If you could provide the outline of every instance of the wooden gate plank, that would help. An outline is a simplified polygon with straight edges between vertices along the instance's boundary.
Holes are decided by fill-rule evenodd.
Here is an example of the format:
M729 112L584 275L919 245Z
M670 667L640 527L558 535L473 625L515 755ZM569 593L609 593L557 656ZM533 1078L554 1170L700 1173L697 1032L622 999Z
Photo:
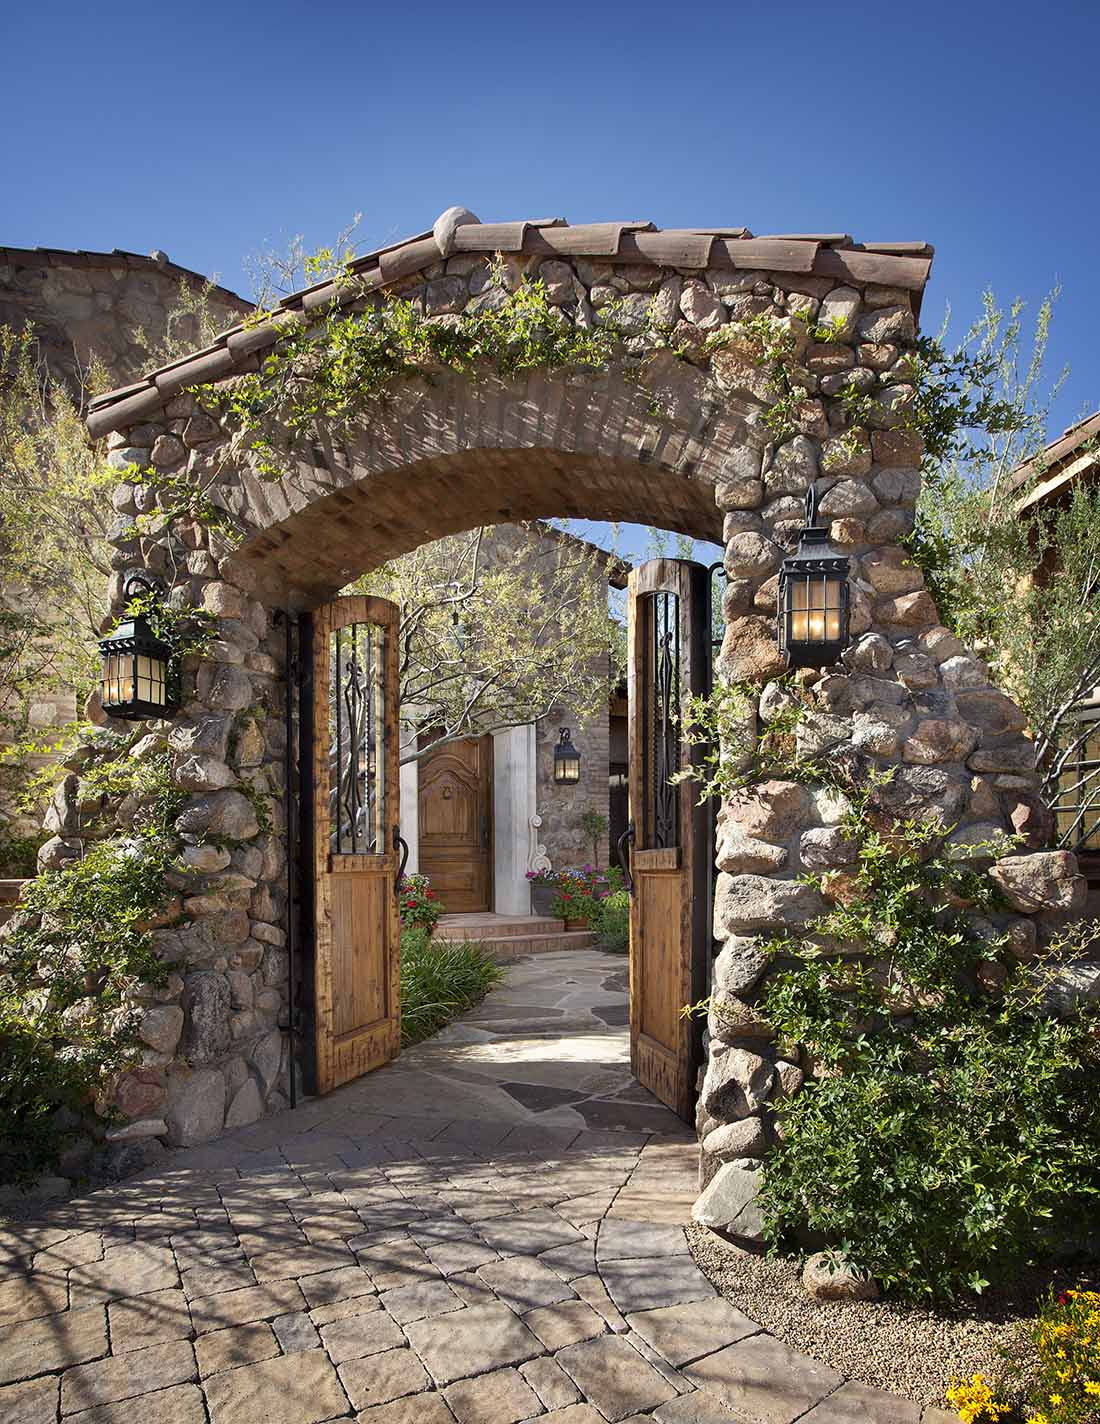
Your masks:
M399 824L398 607L387 600L359 596L336 599L313 614L313 740L315 923L314 983L317 1091L321 1094L391 1060L400 1050L400 919L395 888L398 860L393 834ZM369 761L382 775L383 797L376 801L371 829L380 852L346 854L333 844L332 800L331 698L341 690L332 688L331 644L334 632L359 624L371 624L385 631L384 648L375 647L373 664L367 674L383 680L384 696L381 718L375 718Z
M675 820L677 845L653 845L654 758L645 751L653 746L651 641L652 595L672 592L678 599L681 707L689 696L709 690L710 670L708 572L702 565L683 560L653 560L632 570L628 583L628 721L630 806L636 837L630 866L636 890L631 903L630 983L631 987L631 1065L638 1080L686 1121L694 1117L696 1071L701 1061L701 1034L697 1024L680 1011L707 993L711 945L709 880L713 855L709 815L691 782L680 788ZM700 753L680 740L680 767L690 765Z

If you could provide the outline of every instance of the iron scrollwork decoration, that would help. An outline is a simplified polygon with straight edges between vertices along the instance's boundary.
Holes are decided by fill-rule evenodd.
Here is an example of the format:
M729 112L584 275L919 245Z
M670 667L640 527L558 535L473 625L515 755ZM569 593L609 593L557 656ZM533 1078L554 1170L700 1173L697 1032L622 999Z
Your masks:
M669 848L679 844L679 786L671 780L680 769L679 719L681 684L680 612L678 595L670 592L658 592L647 597L647 639L644 742L645 769L644 848Z
M387 849L385 830L387 793L385 774L385 749L388 732L385 723L386 674L385 669L385 629L372 623L356 623L333 632L330 647L330 728L329 751L330 779L330 849L333 854L383 854Z

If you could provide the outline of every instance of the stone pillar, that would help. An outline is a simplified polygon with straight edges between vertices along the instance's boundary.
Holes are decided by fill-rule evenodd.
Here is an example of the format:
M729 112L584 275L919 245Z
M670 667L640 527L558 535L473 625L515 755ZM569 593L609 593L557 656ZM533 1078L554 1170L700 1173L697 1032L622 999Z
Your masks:
M406 870L409 874L418 872L419 828L418 811L419 761L409 761L400 766L400 832L408 847ZM402 756L415 745L417 735L413 729L403 729L401 743Z
M526 879L530 820L535 813L535 727L529 724L500 731L493 736L494 770L494 907L497 914L526 915L531 913L530 885Z
M796 431L778 443L738 450L715 494L725 516L727 586L721 672L731 682L753 682L761 689L755 715L764 727L787 700L775 679L785 668L775 640L777 572L801 525L805 491L816 480L832 541L851 557L851 643L838 668L805 672L800 679L810 709L797 730L799 750L849 767L858 782L877 769L894 775L875 795L884 815L942 819L959 851L1026 827L1029 848L1045 846L1050 829L1022 713L989 679L988 669L943 627L920 570L899 542L913 526L923 445L907 420L915 397L907 356L916 339L909 299L903 292L871 288L831 290L821 302L816 329L832 326L830 340L795 339L792 379L805 382L805 399L791 411ZM780 1045L753 1009L771 969L764 943L780 931L796 931L829 909L828 895L841 896L857 850L838 830L847 806L843 797L794 780L773 778L749 786L723 803L719 811L714 934L721 945L713 975L715 1003L708 1022L708 1055L698 1110L704 1192L696 1206L696 1220L752 1241L763 1239L755 1203L759 1168L775 1137L774 1105L800 1088L811 1068L795 1045ZM991 926L1018 939L1024 959L1036 945L1035 915L1070 913L1083 903L1085 885L1072 854L1046 853L1003 860L997 873L1033 889ZM743 357L733 352L713 358L729 379L747 385ZM829 874L825 895L800 882L806 873Z

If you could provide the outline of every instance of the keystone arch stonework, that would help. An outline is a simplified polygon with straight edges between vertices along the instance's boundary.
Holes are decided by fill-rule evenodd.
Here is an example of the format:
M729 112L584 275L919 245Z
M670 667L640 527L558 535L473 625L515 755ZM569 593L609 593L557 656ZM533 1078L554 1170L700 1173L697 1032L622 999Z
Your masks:
M185 703L172 725L148 728L149 745L169 745L188 804L179 822L183 863L178 921L157 930L158 951L175 964L171 986L149 1010L146 1062L115 1089L130 1142L194 1143L284 1106L288 1095L285 849L281 810L283 783L283 633L273 625L276 609L314 607L363 571L432 538L485 523L557 515L648 522L726 543L724 673L762 684L764 714L781 664L775 641L775 582L802 522L804 494L816 479L833 540L852 558L852 648L811 690L818 707L810 733L837 755L896 770L892 794L906 812L943 814L963 842L1014 829L1039 848L1047 830L1019 710L989 683L985 666L952 638L899 542L912 526L922 445L905 420L914 395L907 360L931 253L922 243L860 247L842 235L756 239L741 229L659 232L646 225L482 224L463 210L449 210L428 233L356 263L357 295L329 284L287 300L283 317L309 323L343 303L404 297L437 319L493 300L491 262L502 253L508 278L539 277L567 322L596 323L611 302L628 331L623 356L607 373L533 373L519 381L436 372L398 385L351 429L297 452L289 479L263 481L187 388L249 370L278 335L271 322L233 328L203 353L96 402L88 425L120 468L132 462L201 484L241 533L234 543L185 518L152 535L137 520L158 501L149 483L120 486L113 597L117 612L123 572L139 565L171 577L178 598L216 617L215 642L185 669ZM796 783L766 782L723 806L718 819L715 990L749 1006L769 967L755 951L758 936L811 919L822 907L797 876L846 863L832 800ZM753 1178L774 1134L769 1104L799 1087L808 1066L780 1050L748 1017L736 1032L712 1017L698 1113L704 1165L700 1220L758 1239ZM1023 958L1035 951L1037 916L1072 913L1084 897L1073 856L1049 853L1002 862L1014 913L1004 917ZM739 325L762 316L790 332L798 399L785 438L774 440L764 417L775 392ZM78 778L70 776L58 791L45 865L79 854ZM845 387L871 398L853 430ZM271 829L258 825L255 795L273 797ZM201 843L209 832L232 850Z

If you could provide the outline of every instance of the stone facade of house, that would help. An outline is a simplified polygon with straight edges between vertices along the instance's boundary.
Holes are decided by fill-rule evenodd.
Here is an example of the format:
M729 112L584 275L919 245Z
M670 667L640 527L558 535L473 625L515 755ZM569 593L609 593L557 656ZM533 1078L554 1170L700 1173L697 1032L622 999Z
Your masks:
M147 256L119 251L102 253L0 247L0 323L17 332L29 327L51 376L62 381L76 400L86 400L85 388L92 375L120 386L140 375L169 336L183 348L196 345L200 336L197 316L187 310L187 300L205 293L205 307L220 325L231 325L252 307L237 295L171 262L163 252ZM71 692L40 691L21 711L28 729L36 734L73 721L79 710ZM8 777L0 780L0 843L17 843L37 830L37 819L15 808ZM0 875L27 873L17 864L0 863ZM28 766L34 771L46 763L46 757L31 757Z
M183 350L198 343L201 335L196 317L184 310L180 293L193 296L206 291L206 304L219 323L228 326L253 308L245 299L171 262L163 252L147 256L119 251L101 253L0 247L0 322L18 330L30 325L52 373L66 382L75 394L83 388L92 364L99 364L109 381L120 386L140 376L169 333Z
M132 524L149 491L123 484L112 606L120 607L123 565L184 569L173 596L214 614L219 635L202 659L185 665L185 702L174 723L140 729L135 756L167 745L188 803L178 822L182 861L179 919L156 932L158 952L174 966L171 987L149 1003L146 1064L115 1090L131 1141L197 1142L284 1105L287 1059L279 1038L287 997L281 633L271 619L281 602L307 604L343 586L350 549L370 544L383 557L506 505L512 518L559 513L651 520L707 538L720 522L726 550L724 673L760 684L760 717L769 717L783 663L776 646L774 579L803 519L803 496L816 479L833 540L851 557L852 643L842 665L806 682L815 713L807 732L839 759L896 772L887 794L894 809L952 820L958 844L1014 829L1039 847L1045 830L1020 712L941 625L933 599L898 543L912 526L922 443L905 423L915 395L907 355L916 340L914 306L928 266L908 251L858 249L824 239L757 241L727 233L655 233L481 224L455 209L441 218L433 235L367 261L355 299L370 303L398 291L440 316L501 301L490 263L503 247L509 281L525 271L540 276L566 320L598 324L605 306L629 329L624 363L600 374L536 373L516 381L442 374L403 386L342 449L300 457L296 480L273 489L230 443L231 430L197 407L183 386L244 370L276 332L244 331L182 370L96 406L90 428L107 437L111 460L189 472L242 528L236 549L187 518L154 537ZM755 950L761 936L804 923L823 907L799 874L848 864L835 801L792 781L755 785L723 807L719 822L715 989L750 1006L769 966ZM771 1140L770 1104L811 1070L755 1029L749 1014L736 1031L712 1020L699 1106L708 1222L752 1237L752 1177ZM1071 855L1038 851L1003 860L997 873L1013 911L1004 921L1026 959L1043 927L1078 908L1085 888ZM796 430L777 442L764 417L776 394L741 323L766 315L789 334L801 401L791 414ZM59 792L45 866L79 854L78 777L73 773ZM387 501L413 484L431 517L401 526ZM350 297L348 292L325 288L297 300L298 321ZM871 397L855 429L845 387ZM272 829L260 829L255 798L271 797Z

